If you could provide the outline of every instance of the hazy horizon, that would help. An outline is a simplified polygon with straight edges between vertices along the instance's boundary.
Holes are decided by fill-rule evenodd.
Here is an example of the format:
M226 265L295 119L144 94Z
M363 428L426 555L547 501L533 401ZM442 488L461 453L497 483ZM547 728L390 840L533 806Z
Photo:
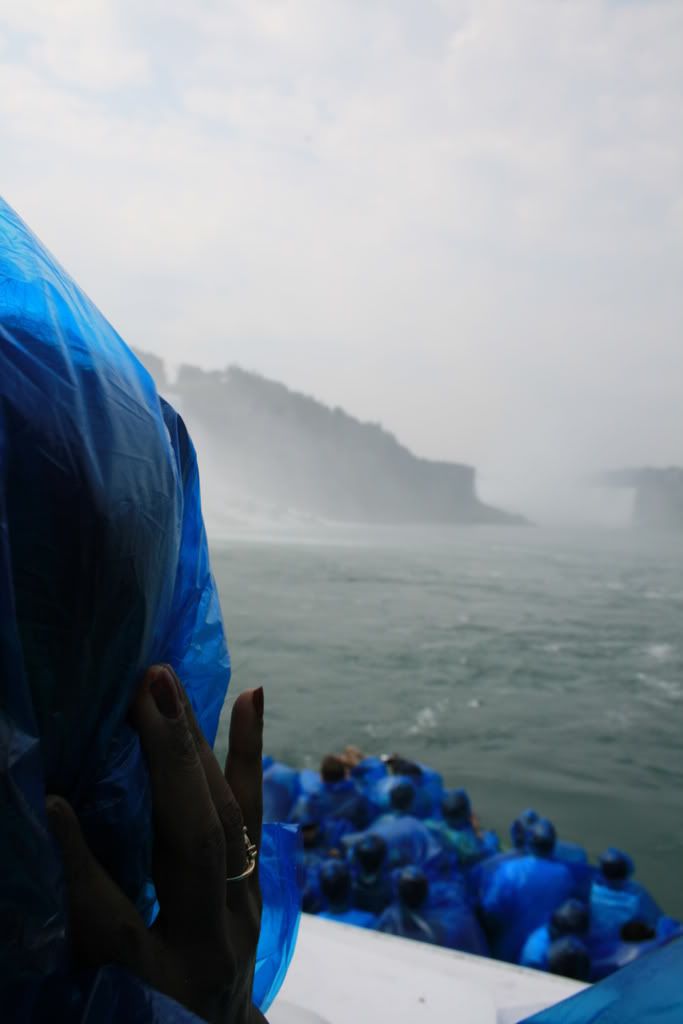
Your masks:
M622 522L626 495L578 486L597 471L615 466L683 463L683 133L683 6L675 0L477 0L401 0L391 3L236 0L222 4L151 0L141 8L128 0L0 2L0 135L3 141L2 192L132 346L210 369L236 363L366 421L379 422L417 455L475 465L482 498L544 521Z
M539 521L532 525L593 527L630 526L635 492L628 488L610 488L591 478L537 480L534 488L527 479L510 479L499 484L497 493L486 473L477 472L477 490L479 498L485 502ZM295 530L298 525L314 526L315 520L304 509L300 519L292 509L278 508L275 502L270 507L264 495L250 494L232 465L227 480L219 439L194 412L188 416L182 396L175 388L181 366L196 367L191 363L172 365L162 360L167 387L161 390L186 418L198 451L202 480L203 502L208 525L215 534L229 536L235 528L239 534L250 516L244 510L251 507L255 528L270 530L278 518L284 531ZM372 423L394 436L399 443L411 450L388 424ZM290 392L306 399L320 400L288 387ZM255 373L244 367L226 366L221 371L237 369L241 372ZM513 507L510 498L516 493L520 495L520 507ZM350 524L340 522L333 524L347 530ZM152 355L158 358L157 353L138 353L143 356ZM324 525L324 520L318 520L318 525ZM228 450L235 442L231 439Z

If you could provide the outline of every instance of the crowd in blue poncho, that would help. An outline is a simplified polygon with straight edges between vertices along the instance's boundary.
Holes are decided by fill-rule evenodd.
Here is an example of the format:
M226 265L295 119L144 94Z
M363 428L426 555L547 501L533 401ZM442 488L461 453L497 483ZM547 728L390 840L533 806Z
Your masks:
M664 914L648 891L633 878L634 865L628 854L611 847L593 865L581 845L560 840L551 821L528 808L510 825L510 848L503 850L496 834L481 828L465 790L444 788L441 776L430 768L395 755L387 757L364 756L350 747L345 754L324 757L320 772L296 769L267 757L264 761L264 819L297 822L303 835L303 910L329 919L588 981L600 980L683 932L681 924Z

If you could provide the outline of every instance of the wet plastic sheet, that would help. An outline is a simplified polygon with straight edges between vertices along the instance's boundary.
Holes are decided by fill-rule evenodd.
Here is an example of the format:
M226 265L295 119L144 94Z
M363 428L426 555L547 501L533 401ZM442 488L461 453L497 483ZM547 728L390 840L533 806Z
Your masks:
M267 824L263 826L260 856L260 881L263 904L261 935L257 955L253 994L254 1001L265 1013L271 1004L282 984L295 949L301 906L299 879L301 864L301 846L298 826L283 824Z
M230 675L229 659L201 513L197 461L183 421L157 395L153 381L113 329L8 206L0 199L0 752L0 988L13 994L17 1020L41 1020L41 1005L52 1021L60 1015L55 996L45 1002L40 994L46 987L76 1001L81 981L70 976L60 859L45 825L45 792L62 793L75 805L94 853L143 913L148 915L154 897L150 882L151 819L147 774L136 735L125 725L125 715L141 670L163 660L178 670L207 739L213 742ZM182 1018L140 1008L168 1003L131 978L110 1005L119 1005L122 1019L148 1022ZM278 891L273 886L262 942L267 943L279 908L292 936L297 928L289 877ZM283 965L292 943L283 943ZM284 972L271 970L274 985Z
M571 998L527 1019L523 1024L643 1024L651 1022L658 1024L679 1024L683 1017L683 989L681 985L683 974L683 939L674 939L667 945L646 955L599 983Z

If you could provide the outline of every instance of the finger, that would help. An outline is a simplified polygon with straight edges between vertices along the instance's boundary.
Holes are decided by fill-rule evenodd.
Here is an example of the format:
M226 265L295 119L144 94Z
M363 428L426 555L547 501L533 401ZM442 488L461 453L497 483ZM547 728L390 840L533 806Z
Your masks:
M165 666L154 666L146 673L131 708L130 717L138 732L149 770L152 793L155 832L154 855L154 879L157 889L163 922L184 930L214 925L218 929L222 929L226 870L225 837L210 794L209 788L174 676Z
M227 780L242 810L249 838L260 848L262 817L262 757L264 701L263 688L240 693L233 706L230 727L229 747L225 772Z
M136 909L92 855L85 841L76 815L67 801L57 796L47 796L46 806L49 825L61 849L67 890L72 949L76 963L83 967L93 967L115 962L148 979L153 961L154 939L147 930Z
M208 785L211 798L224 832L226 844L226 877L239 875L246 869L246 853L242 829L244 824L242 811L221 769L219 764L198 723L191 704L183 686L171 666L163 666L172 673L176 681L188 723Z

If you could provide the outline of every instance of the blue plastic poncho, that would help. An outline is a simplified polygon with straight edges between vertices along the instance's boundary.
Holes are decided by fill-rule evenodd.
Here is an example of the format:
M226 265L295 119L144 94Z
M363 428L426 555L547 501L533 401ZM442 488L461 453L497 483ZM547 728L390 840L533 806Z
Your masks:
M669 942L673 936L683 936L683 926L680 922L663 915L658 921L649 938L627 940L620 936L609 942L592 942L591 947L592 962L591 981L599 981L646 954Z
M639 921L654 927L662 912L646 889L641 885L631 879L618 880L609 880L598 874L590 886L591 935L595 943L606 943L618 939L621 927L631 921Z
M427 819L425 823L443 852L444 856L444 863L453 868L461 867L466 868L475 864L486 856L486 849L481 839L475 831L471 824L466 824L459 828L451 828L445 821L436 819Z
M325 841L328 847L336 846L346 834L364 828L369 819L369 804L350 779L344 779L337 782L324 782L319 789L301 795L290 812L290 821L303 825L315 823L324 825Z
M272 761L263 771L263 821L268 822L286 821L299 794L299 772L277 761Z
M680 983L683 972L683 938L669 942L666 946L646 955L603 981L588 988L576 995L525 1020L522 1024L650 1024L679 1024L683 1016L683 990Z
M482 917L493 955L499 959L516 962L529 935L549 919L554 910L574 894L574 880L567 865L549 858L526 854L508 858L500 857L492 867L481 874L479 892Z
M360 875L355 878L352 887L351 901L355 908L377 915L381 914L391 901L393 893L392 881L388 874L378 873L375 877L369 878Z
M465 898L460 885L456 882L451 884L449 895L444 899L444 891L440 885L430 886L430 894L426 908L420 911L434 930L439 944L445 947L481 956L489 956L488 942L473 910Z
M319 772L312 769L303 769L298 772L298 792L308 795L319 792L323 786L323 781Z
M387 868L394 868L406 865L416 865L426 870L431 877L439 863L441 850L422 820L409 815L398 816L386 815L372 824L365 832L352 834L344 837L344 843L349 850L366 835L379 835L387 844Z
M119 1020L154 1022L187 1019L186 1013L133 978L111 968L78 978L70 971L61 862L45 823L45 793L62 793L77 810L93 853L148 919L155 898L150 880L151 820L147 774L136 734L125 725L125 715L141 671L154 662L170 662L182 679L205 735L213 742L229 679L229 659L201 513L196 455L181 418L158 395L150 377L109 324L12 211L0 199L0 750L2 754L0 798L0 986L5 994L2 1013L15 1020L78 1019L81 1024ZM271 887L262 942L275 986L291 953L291 942L282 942L279 964L271 940L276 918L279 937L295 933L297 914L293 873L266 858L260 863L262 872L280 873L280 885ZM276 854L287 842L274 833L269 849ZM266 1006L274 991L263 984L260 998Z
M388 775L388 770L386 765L382 758L372 755L368 755L351 768L350 773L352 778L361 791L367 796L370 796L372 787L380 780L384 778Z
M380 814L389 810L391 803L391 792L397 785L408 782L415 787L415 795L412 812L416 817L427 818L439 813L439 809L443 790L442 776L426 765L417 765L420 775L382 774L378 770L372 773L373 782L367 785L365 790L376 814Z
M542 971L548 971L548 953L553 940L550 934L549 925L543 925L532 932L526 939L519 958L520 965Z
M449 905L445 904L435 906L430 903L416 909L406 906L397 899L389 905L381 915L376 926L378 931L473 954L483 956L488 956L488 946L481 928L472 912L465 904L454 901Z

